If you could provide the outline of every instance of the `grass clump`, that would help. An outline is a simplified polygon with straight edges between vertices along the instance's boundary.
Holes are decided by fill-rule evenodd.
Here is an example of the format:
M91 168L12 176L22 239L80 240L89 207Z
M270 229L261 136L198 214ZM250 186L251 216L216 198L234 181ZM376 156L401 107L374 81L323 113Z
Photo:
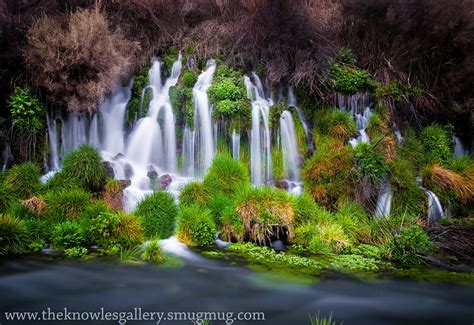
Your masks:
M452 137L451 132L439 125L434 124L423 129L420 135L420 139L423 146L425 159L429 163L434 163L443 164L447 163L452 155Z
M316 111L315 119L316 127L322 135L330 136L341 141L342 143L346 143L350 138L354 137L357 133L357 129L354 121L349 113L345 112L332 108L323 108Z
M233 195L238 191L246 188L250 183L250 179L248 171L241 162L225 155L215 157L204 179L204 186L208 188L213 192L221 192L227 195Z
M335 221L341 226L345 233L350 238L351 242L361 242L366 243L371 240L371 228L368 216L364 208L355 202L351 202L341 206L335 215Z
M201 246L208 246L213 244L215 240L216 228L213 218L208 210L195 205L194 206L184 207L180 209L179 213L177 231L176 235L179 240L190 247Z
M386 173L388 168L380 152L369 143L359 143L354 149L354 156L357 168L359 179L366 178L374 183L381 181Z
M220 238L225 241L232 242L243 242L245 234L244 225L241 217L237 213L234 206L228 206L222 211L220 220L219 227Z
M287 192L269 187L263 187L259 188L250 188L240 194L236 200L236 211L242 220L247 238L252 241L261 244L269 242L276 235L283 231L288 239L291 240L293 236L293 230L295 215L294 200Z
M179 196L179 200L180 206L189 206L195 204L202 206L206 206L210 200L211 194L208 188L204 184L203 182L191 182L186 184L181 191Z
M82 190L72 190L67 192L49 192L45 194L44 199L46 203L44 211L44 216L49 220L53 222L64 221L68 219L75 219L90 205L90 194Z
M45 191L53 191L57 192L62 191L68 191L73 190L82 189L82 183L78 180L69 176L62 172L57 172L54 176L47 180L43 187Z
M27 244L29 240L29 233L26 225L24 221L18 218L7 215L0 215L0 255L4 255L21 254L27 251L26 243Z
M104 188L106 180L106 172L99 153L96 148L86 145L82 145L77 149L67 154L62 161L62 171L65 175L65 177L76 179L80 182L83 188L93 191L99 191Z
M139 219L141 221L147 237L152 237L167 238L172 235L175 227L175 223L178 212L178 210L173 198L170 194L162 191L158 191L148 196L138 204L135 214Z
M306 193L303 193L296 198L295 203L295 220L296 224L303 224L306 222L319 222L328 220L332 218L331 214L323 208L317 205L313 198Z
M11 204L14 200L14 196L12 195L11 191L8 186L7 186L1 182L0 183L0 213L3 213L7 211Z
M8 172L4 182L5 185L10 192L11 195L19 199L26 199L36 194L40 191L41 187L40 179L41 173L40 168L36 164L29 162L17 165L16 165L11 169Z
M141 256L144 261L146 262L157 263L161 263L165 261L166 259L166 255L161 248L157 240L153 240L153 241L146 243L145 242L144 250Z

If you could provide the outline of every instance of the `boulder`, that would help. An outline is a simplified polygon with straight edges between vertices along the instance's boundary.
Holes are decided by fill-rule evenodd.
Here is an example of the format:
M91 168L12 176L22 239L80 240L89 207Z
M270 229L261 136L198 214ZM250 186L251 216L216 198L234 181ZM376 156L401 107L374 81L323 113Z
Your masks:
M111 163L108 161L104 161L103 164L105 170L108 177L113 179L115 176L114 169L112 167Z
M289 184L287 180L275 180L273 186L274 184L274 187L286 190L288 190L289 186Z
M172 181L172 177L168 174L164 174L159 177L156 184L158 189L165 189L169 186Z

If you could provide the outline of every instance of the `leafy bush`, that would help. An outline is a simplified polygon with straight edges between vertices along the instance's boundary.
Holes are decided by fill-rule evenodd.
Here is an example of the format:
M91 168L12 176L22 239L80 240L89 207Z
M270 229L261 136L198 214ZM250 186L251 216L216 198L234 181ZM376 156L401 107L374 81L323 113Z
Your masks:
M52 233L52 229L51 225L48 221L39 219L25 219L24 222L28 230L30 239L28 245L28 251L35 252L39 251L44 248L45 243L51 242Z
M64 221L67 219L76 219L86 208L90 203L90 197L88 193L81 190L72 190L68 192L48 192L44 197L46 203L46 207L44 211L45 217L51 221L55 222L60 221Z
M8 108L9 106L13 126L19 130L28 134L35 134L42 130L44 126L44 108L41 102L31 94L31 90L27 88L22 88L16 87L8 102Z
M195 204L202 206L206 206L208 204L211 194L209 188L205 186L203 182L191 182L186 184L181 191L179 196L179 200L180 206L189 206Z
M209 210L203 208L196 205L193 205L181 208L179 212L177 230L176 234L178 239L185 244L191 247L198 246L208 246L213 244L215 240L216 228L214 221L209 211Z
M422 256L428 253L433 249L433 245L424 230L419 226L413 225L409 227L401 229L400 233L396 234L387 246L387 252L390 252L391 259L399 263L406 265L411 265L422 264L423 262Z
M351 95L355 94L359 92L368 91L373 91L375 88L375 82L367 71L343 64L337 63L333 63L330 68L330 75L332 84L335 90L340 93L344 95Z
M83 257L87 255L88 253L88 249L84 247L71 247L73 248L68 248L64 250L64 254L69 257Z
M141 256L144 261L148 262L157 263L161 263L165 261L166 257L166 255L162 250L157 240L153 240L153 241L146 243L144 247L144 250Z
M118 215L112 212L102 212L96 217L84 224L87 224L87 232L89 240L97 244L102 248L106 248L113 245L118 244L115 242L116 236L115 237L116 231L120 224L120 219Z
M26 245L29 239L29 233L25 223L21 220L17 218L6 215L0 215L0 255L21 254L26 252Z
M182 78L183 85L190 88L193 88L194 84L197 82L198 78L197 73L191 70L185 70L182 74L181 78Z
M106 180L106 172L102 162L101 157L97 149L87 145L81 145L78 149L67 154L62 161L62 171L65 177L76 179L81 183L83 187L93 191L100 191L104 187Z
M53 230L52 235L52 247L63 250L78 247L82 247L86 242L86 238L85 229L79 223L72 221L66 221L56 225Z
M225 78L218 82L214 83L208 90L209 97L212 102L216 103L225 100L235 101L242 98L242 94L240 89L229 79Z
M11 169L9 171L4 182L11 192L11 196L12 195L20 199L26 199L38 193L41 188L40 177L41 176L39 167L36 164L27 162L19 165L16 165Z
M167 238L172 235L175 227L175 221L178 213L176 205L172 196L168 193L162 191L158 191L148 196L138 204L135 214L141 221L144 228L146 236L151 237Z
M380 152L369 143L359 143L354 149L354 155L360 179L366 178L373 182L377 182L382 180L388 169L387 165L384 160Z
M221 192L228 195L232 195L239 191L244 189L250 185L250 179L248 171L240 161L234 159L229 156L216 156L214 159L204 179L204 186L208 188L213 192Z
M357 64L357 60L353 57L353 54L351 50L347 48L343 47L339 50L338 56L339 60L343 63L351 65L353 65Z
M452 155L451 144L452 146L452 138L450 133L444 128L440 126L435 124L427 127L421 132L420 139L424 149L425 158L427 162L444 164L448 162L449 159Z

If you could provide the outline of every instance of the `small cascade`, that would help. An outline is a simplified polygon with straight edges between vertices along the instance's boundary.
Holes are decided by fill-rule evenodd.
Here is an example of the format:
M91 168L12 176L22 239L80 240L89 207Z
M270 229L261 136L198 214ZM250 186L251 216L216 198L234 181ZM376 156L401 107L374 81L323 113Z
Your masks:
M182 173L184 176L193 177L195 173L195 151L194 153L195 147L195 132L186 125L183 131L182 159Z
M236 133L235 128L232 133L232 157L237 160L240 159L240 133Z
M299 118L301 122L306 135L308 136L309 132L309 129L307 121L300 107L297 102L296 96L295 96L293 91L293 87L289 87L288 92L288 106L290 107L294 107L296 110Z
M52 116L48 113L46 115L48 131L48 137L50 145L50 170L55 171L59 170L59 145L57 137L57 127L56 122Z
M214 60L209 60L207 64L207 69L199 75L198 80L193 88L193 96L195 105L194 124L195 128L194 135L195 136L194 145L196 145L195 152L197 154L196 161L195 176L202 177L210 165L215 154L215 142L214 133L211 116L211 108L207 94L207 90L211 85L215 70L216 70L216 64Z
M283 164L284 176L288 178L289 180L294 182L299 181L299 171L298 169L299 155L297 147L296 137L293 119L291 113L287 110L282 112L280 119L280 131L281 143L283 158Z
M387 180L382 187L378 197L374 214L377 217L387 217L390 215L391 211L392 193L392 189L390 184Z
M11 160L11 149L9 144L7 142L2 153L3 162L2 167L2 172L4 172L6 171L9 164L10 158Z
M254 185L262 185L272 177L271 168L271 135L269 125L269 114L270 108L273 104L272 99L265 99L261 81L255 73L251 73L254 80L253 84L248 76L243 77L247 90L248 97L252 102L252 125L250 142L251 166L251 180Z
M454 154L457 158L458 157L468 154L468 153L463 144L461 140L458 136L453 136L454 150Z
M87 127L88 121L86 116L77 116L73 114L68 114L66 119L62 120L61 135L62 143L61 152L61 156L73 150L78 147L82 144L88 143L88 136Z
M426 189L423 189L426 194L428 198L428 202L427 215L428 224L433 225L443 217L445 216L443 209L438 197L432 192Z

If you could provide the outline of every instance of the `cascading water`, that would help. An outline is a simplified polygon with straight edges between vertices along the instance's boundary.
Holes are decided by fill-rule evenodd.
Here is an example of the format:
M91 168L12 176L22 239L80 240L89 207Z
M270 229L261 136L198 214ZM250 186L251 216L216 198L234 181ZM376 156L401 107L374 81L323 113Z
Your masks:
M461 140L458 136L453 136L454 150L454 155L457 157L459 157L467 154L467 151L464 146Z
M55 171L59 170L59 160L58 145L58 141L56 131L56 124L54 120L50 115L51 114L46 114L47 123L48 131L48 137L50 145L50 170Z
M282 112L280 119L280 133L282 150L284 175L287 178L292 181L299 181L299 173L298 166L299 154L297 148L296 136L295 132L293 119L291 113L286 110Z
M240 159L240 133L236 133L235 128L232 133L232 154L233 158L237 160Z
M300 107L297 102L296 97L294 94L293 89L292 87L289 87L288 92L288 106L290 107L294 107L296 110L299 118L301 122L306 135L310 134L309 133L309 129L308 124L304 115Z
M199 75L198 79L193 88L193 97L195 105L194 124L195 129L194 134L195 138L192 144L197 146L196 150L197 158L195 170L195 176L202 177L210 165L215 154L215 145L214 132L211 117L211 109L207 93L207 89L210 87L216 67L215 60L210 60L207 65L207 69Z
M377 217L387 217L390 215L391 211L392 193L392 189L390 183L386 180L382 187L377 200L375 211L374 215Z
M252 73L254 84L247 75L243 78L246 86L248 97L252 102L252 124L250 144L251 168L251 180L254 185L262 185L272 177L271 168L271 135L269 125L269 114L270 108L273 104L272 99L265 99L261 81L255 73Z
M438 197L432 192L426 189L423 189L426 194L428 199L427 218L428 222L430 225L434 224L443 217L445 216L443 209Z

